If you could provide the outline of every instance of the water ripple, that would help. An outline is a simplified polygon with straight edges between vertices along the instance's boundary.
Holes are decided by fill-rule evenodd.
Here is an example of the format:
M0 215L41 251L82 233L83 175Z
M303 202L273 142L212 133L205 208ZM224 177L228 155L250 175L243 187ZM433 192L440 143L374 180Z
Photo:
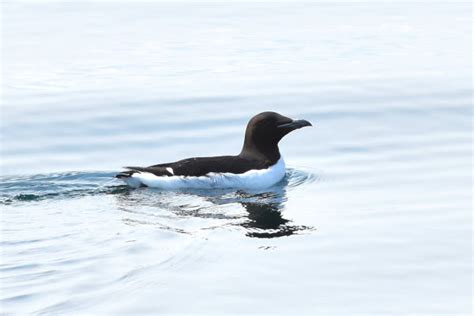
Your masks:
M245 230L245 234L250 237L268 238L286 236L302 231L308 231L313 228L302 225L293 225L290 220L283 218L282 211L287 198L285 192L320 180L319 176L311 172L295 168L288 168L286 177L278 184L268 189L255 191L226 189L216 190L191 190L169 191L147 188L135 190L123 185L113 178L114 172L72 172L45 174L26 176L13 176L3 177L0 186L0 203L7 205L30 202L53 201L99 196L114 196L119 210L125 216L121 221L127 225L152 225L161 229L179 233L190 234L211 229L231 229L237 227ZM31 241L7 241L11 244L31 243Z

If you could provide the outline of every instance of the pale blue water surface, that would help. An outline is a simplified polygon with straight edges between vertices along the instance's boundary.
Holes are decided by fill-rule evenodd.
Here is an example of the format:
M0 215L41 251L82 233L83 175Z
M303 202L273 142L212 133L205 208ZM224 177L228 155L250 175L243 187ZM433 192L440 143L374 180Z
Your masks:
M3 314L67 314L266 313L335 315L470 314L472 297L472 55L472 4L398 3L216 3L90 2L7 2L2 3L1 224L0 306ZM147 165L189 157L239 153L248 118L263 110L273 110L292 117L310 120L315 127L296 131L280 143L288 167L286 179L274 187L260 192L227 190L170 192L151 189L129 189L112 177L123 165Z

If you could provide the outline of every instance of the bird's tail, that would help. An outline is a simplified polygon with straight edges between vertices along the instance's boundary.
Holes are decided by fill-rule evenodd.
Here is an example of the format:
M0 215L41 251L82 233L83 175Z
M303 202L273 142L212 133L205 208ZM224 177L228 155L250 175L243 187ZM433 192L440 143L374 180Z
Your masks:
M132 176L136 171L130 170L126 171L123 171L119 173L116 176L115 174L115 178L121 179L122 178L128 178Z
M115 177L118 178L127 178L131 177L134 173L147 172L151 172L153 171L149 168L145 167L127 166L126 165L125 169L129 169L129 170L118 173ZM158 169L156 168L154 169L156 169L155 171Z
M126 170L128 171L123 171L115 175L115 178L117 178L124 181L127 185L133 188L138 188L142 186L147 186L143 184L139 178L134 177L132 176L136 173L140 173L140 171L134 170Z

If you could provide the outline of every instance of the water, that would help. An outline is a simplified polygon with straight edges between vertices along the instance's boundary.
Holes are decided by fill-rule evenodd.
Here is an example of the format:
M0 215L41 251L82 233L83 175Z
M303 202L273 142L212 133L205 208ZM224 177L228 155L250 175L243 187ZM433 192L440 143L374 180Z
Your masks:
M471 4L283 3L238 3L233 5L170 3L53 3L3 2L2 19L3 90L1 120L1 292L1 313L80 314L200 313L369 314L470 314L472 297L472 49ZM311 121L316 126L296 131L283 140L280 148L289 167L284 181L265 191L206 190L163 191L151 189L129 189L112 177L124 165L147 165L194 156L233 154L240 150L244 126L249 118L264 109Z

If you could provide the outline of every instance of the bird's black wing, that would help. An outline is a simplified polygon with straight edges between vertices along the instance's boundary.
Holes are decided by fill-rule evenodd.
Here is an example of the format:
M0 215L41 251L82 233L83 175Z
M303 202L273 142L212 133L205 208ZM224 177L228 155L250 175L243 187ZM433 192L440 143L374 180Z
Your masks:
M167 168L171 168L174 175L195 176L203 176L210 173L229 173L240 174L253 169L263 169L268 167L270 163L260 161L253 159L243 158L239 156L218 156L216 157L201 157L185 159L172 163L160 164L151 166L148 168L161 168L167 170Z
M214 157L204 157L190 158L171 163L166 163L154 165L147 167L124 167L129 170L120 173L115 177L129 177L136 172L146 172L151 173L157 176L204 176L210 173L229 173L240 174L253 169L262 169L270 167L270 161L265 161L237 156L218 156Z

